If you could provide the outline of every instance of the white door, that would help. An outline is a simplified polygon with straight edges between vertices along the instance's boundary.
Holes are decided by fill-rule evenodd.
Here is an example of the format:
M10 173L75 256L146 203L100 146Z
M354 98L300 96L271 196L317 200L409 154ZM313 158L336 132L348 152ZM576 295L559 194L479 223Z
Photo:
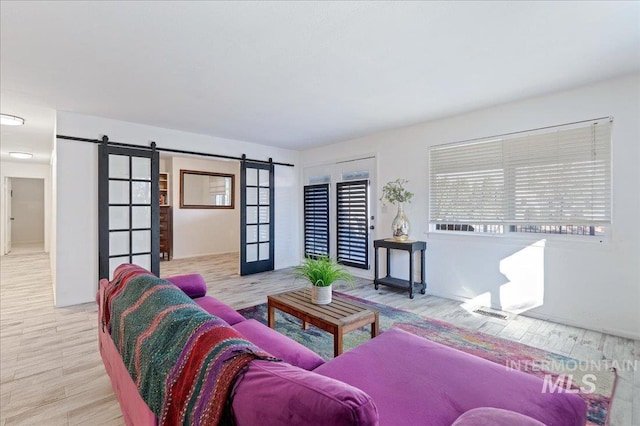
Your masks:
M12 216L12 183L11 178L5 176L5 214L6 221L5 232L5 254L9 253L11 250L12 241L11 237L12 233L12 222L14 219Z
M328 200L329 206L328 244L330 257L336 258L346 265L361 269L371 270L373 251L373 241L375 222L376 202L376 157L370 157L340 161L329 164L307 167L303 171L303 184L306 188L304 196L309 196L314 188L321 189L320 185L329 183L329 194L323 198ZM366 244L363 252L360 246L363 232ZM319 206L312 206L317 212ZM305 245L307 239L305 234Z

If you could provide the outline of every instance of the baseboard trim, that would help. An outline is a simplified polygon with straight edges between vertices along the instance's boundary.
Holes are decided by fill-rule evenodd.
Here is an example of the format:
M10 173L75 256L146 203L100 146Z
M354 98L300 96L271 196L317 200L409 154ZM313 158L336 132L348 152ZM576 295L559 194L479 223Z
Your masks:
M172 259L187 259L199 257L228 254L235 254L240 252L238 251L228 251L226 252L219 252L205 253L197 254L177 255L173 255Z

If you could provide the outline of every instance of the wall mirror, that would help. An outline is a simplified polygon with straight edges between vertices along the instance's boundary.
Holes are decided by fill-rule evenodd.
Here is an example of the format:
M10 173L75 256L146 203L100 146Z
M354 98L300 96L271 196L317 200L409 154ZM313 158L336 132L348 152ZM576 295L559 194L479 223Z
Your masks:
M203 209L234 209L234 175L202 171L180 170L180 208Z

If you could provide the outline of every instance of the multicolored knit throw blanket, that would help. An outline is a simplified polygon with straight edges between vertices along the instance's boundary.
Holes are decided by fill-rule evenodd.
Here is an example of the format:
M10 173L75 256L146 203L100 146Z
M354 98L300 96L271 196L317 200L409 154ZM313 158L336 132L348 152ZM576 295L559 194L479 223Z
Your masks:
M219 318L204 311L183 292L171 283L156 277L136 265L123 265L117 268L114 278L106 289L103 325L108 328L125 364L143 399L158 418L161 425L216 425L221 424L231 388L237 375L253 359L275 359L243 338L240 334Z

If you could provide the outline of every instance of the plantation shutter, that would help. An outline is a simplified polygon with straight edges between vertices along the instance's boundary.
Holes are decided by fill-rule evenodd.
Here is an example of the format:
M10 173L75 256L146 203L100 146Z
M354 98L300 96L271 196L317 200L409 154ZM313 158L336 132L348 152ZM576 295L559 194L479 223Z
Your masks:
M323 256L329 256L329 184L321 184L317 185L309 185L304 187L304 251L305 257Z
M368 196L369 180L359 180L337 183L337 259L339 263L349 266L365 269L369 269L368 242Z
M553 132L517 138L506 141L504 145L508 200L507 207L509 223L517 224L574 225L585 225L611 222L611 191L611 123L605 122L576 128L558 130Z
M505 195L504 176L502 160L502 140L462 145L435 147L430 150L430 222L435 223L461 223L490 224L501 223L505 217Z

